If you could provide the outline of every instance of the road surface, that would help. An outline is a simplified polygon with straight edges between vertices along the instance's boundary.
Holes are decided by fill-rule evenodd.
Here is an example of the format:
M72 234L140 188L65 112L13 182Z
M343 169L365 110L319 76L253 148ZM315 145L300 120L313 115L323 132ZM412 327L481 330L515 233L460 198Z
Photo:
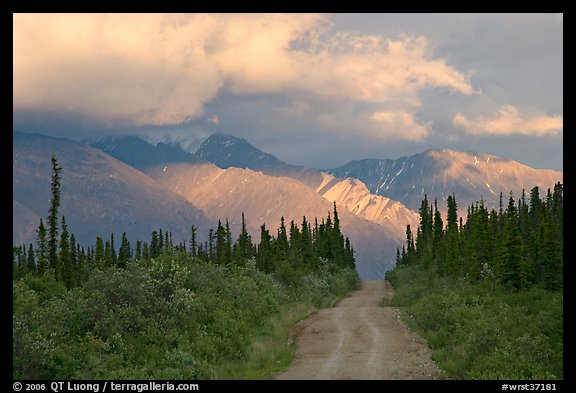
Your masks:
M335 307L316 311L308 318L300 322L295 329L294 337L296 348L294 360L286 370L273 376L274 379L284 380L303 379L345 380L350 379L380 380L403 379L441 379L442 373L430 359L430 350L422 339L406 329L399 319L400 312L397 308L379 306L383 297L391 297L394 291L385 280L363 281L359 290L352 292L350 296L341 300Z

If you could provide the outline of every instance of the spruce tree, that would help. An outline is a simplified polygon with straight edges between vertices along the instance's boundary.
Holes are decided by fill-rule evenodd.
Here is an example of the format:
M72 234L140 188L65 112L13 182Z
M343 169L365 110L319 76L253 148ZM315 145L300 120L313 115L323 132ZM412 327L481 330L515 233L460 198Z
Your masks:
M56 157L53 153L51 159L52 164L51 195L48 223L49 224L48 231L48 265L56 271L60 270L58 259L58 212L60 205L60 173L62 168L59 168Z
M138 240L137 239L135 253L135 258L133 258L137 261L141 260L142 256L142 241Z
M27 268L28 272L32 273L36 272L36 266L35 255L33 247L31 243L29 245L27 260Z
M130 245L127 239L126 232L123 232L121 246L119 250L117 262L117 266L121 268L125 268L126 267L126 263L132 258Z
M191 231L190 250L191 256L194 258L196 258L197 254L197 245L196 234L197 228L193 225L192 224Z
M55 271L57 280L63 283L68 289L72 288L72 264L70 252L70 244L68 231L65 219L65 216L62 216L61 233L60 245L59 262Z
M80 244L77 244L77 251L78 269L77 274L78 284L82 285L81 284L87 281L88 277L89 265L87 256L84 247L81 247Z
M47 232L41 217L39 227L37 231L38 259L37 268L39 273L43 274L46 270L48 262L48 253Z
M112 255L110 239L105 242L104 253L104 261L105 269L106 269L112 266Z
M242 220L241 231L239 236L235 244L233 249L234 259L236 263L242 263L253 256L253 247L251 237L247 232L244 214L242 211Z
M232 262L232 236L229 224L228 218L226 218L225 233L225 240L224 257L223 259L225 264L231 264Z
M460 258L459 241L458 217L456 200L454 195L447 197L447 212L446 235L446 252L445 256L446 260L446 264L444 271L446 274L456 276L460 270L459 262Z
M94 263L96 268L100 270L105 270L106 266L105 265L106 261L105 260L105 254L103 240L101 237L97 237L96 240L96 244L94 252Z
M506 219L503 231L504 248L504 252L502 256L501 265L503 271L502 278L503 284L510 289L515 290L519 290L525 287L526 283L526 271L525 267L523 243L518 224L518 217L512 194L510 192L509 203L506 212Z
M312 236L309 223L307 221L304 215L302 223L302 229L300 239L300 252L304 266L309 270L317 268L317 261L318 257L313 243Z
M257 249L256 256L256 265L257 269L266 273L269 273L273 271L272 258L272 239L269 232L266 228L264 223L261 227L261 237L260 242Z
M149 257L152 258L156 258L160 253L159 236L157 231L153 231L151 235L151 241L149 249Z
M441 217L441 214L437 207L437 201L435 198L434 205L433 234L432 257L433 263L437 266L444 264L445 260L445 245L443 240L444 236L444 232L443 221Z
M110 258L108 264L108 266L115 266L117 262L117 257L114 239L114 234L115 233L111 232L110 243Z
M79 271L79 263L78 259L79 257L78 252L79 248L76 241L75 235L71 233L70 238L70 252L71 272L70 276L71 280L71 286L76 286L80 283L79 276L80 276Z

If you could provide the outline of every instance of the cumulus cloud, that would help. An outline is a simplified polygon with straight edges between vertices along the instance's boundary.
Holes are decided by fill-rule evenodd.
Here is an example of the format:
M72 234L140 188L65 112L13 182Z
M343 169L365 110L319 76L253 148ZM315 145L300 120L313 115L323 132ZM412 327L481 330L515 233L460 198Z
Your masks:
M389 136L396 136L397 139L421 140L427 136L431 126L431 122L424 124L420 124L414 119L414 115L408 112L402 111L384 111L382 112L374 112L370 118L385 130L391 130L386 134Z
M498 112L489 117L483 116L479 116L474 119L469 119L459 113L454 116L453 121L453 125L457 128L461 129L466 133L471 134L510 135L517 134L537 136L543 136L557 133L563 130L563 116L559 115L550 116L539 114L521 114L515 106L509 105L504 105Z
M398 135L419 140L427 135L430 123L420 124L413 119L421 104L418 96L423 89L438 88L465 95L476 94L468 75L457 70L444 59L435 57L426 37L404 35L392 38L334 31L328 16L315 14L66 14L14 14L13 38L13 110L66 113L99 119L105 123L123 122L132 125L178 125L203 116L204 107L223 92L234 95L273 94L292 94L300 96L300 103L292 108L296 115L311 116L307 100L334 102L364 102L380 108L351 117L346 125L366 126L385 134L402 130ZM329 112L317 116L318 124L337 129L342 122Z

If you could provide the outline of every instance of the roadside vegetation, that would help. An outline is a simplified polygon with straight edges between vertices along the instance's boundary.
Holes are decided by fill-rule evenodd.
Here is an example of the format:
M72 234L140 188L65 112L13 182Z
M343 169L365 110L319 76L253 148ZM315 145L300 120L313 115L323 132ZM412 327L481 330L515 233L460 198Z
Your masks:
M415 238L407 227L407 243L398 254L397 267L385 275L396 290L395 298L385 303L403 308L405 322L427 340L433 351L432 358L454 379L563 379L563 209L562 185L559 183L540 200L538 187L532 189L529 203L525 202L524 193L516 204L511 194L506 209L487 211L482 201L468 208L466 222L457 223L456 202L453 196L448 198L447 224L445 228L435 204L432 208L424 198L420 211L421 220Z
M53 156L52 200L48 229L40 221L37 245L13 247L13 379L259 379L286 366L291 361L292 351L287 342L289 327L306 316L311 307L324 307L358 286L351 243L341 233L336 205L332 214L312 225L304 218L300 227L292 222L287 230L283 219L275 237L262 225L260 242L255 245L244 227L234 242L228 225L219 223L205 244L196 244L196 230L193 226L189 243L174 244L169 230L154 231L149 242L138 242L133 249L123 233L119 249L115 247L113 234L106 240L97 237L95 247L83 248L67 231L65 218L58 217L60 170Z

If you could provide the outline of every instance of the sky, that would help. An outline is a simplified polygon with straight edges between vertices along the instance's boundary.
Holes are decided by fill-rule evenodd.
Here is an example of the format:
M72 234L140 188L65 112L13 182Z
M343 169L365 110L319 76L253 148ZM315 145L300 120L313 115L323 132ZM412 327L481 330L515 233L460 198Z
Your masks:
M397 158L422 152L431 148L448 148L494 154L538 168L563 170L563 14L13 14L13 130L40 133L79 140L110 135L137 135L151 142L170 141L186 144L216 132L236 135L290 163L328 169L362 158Z

